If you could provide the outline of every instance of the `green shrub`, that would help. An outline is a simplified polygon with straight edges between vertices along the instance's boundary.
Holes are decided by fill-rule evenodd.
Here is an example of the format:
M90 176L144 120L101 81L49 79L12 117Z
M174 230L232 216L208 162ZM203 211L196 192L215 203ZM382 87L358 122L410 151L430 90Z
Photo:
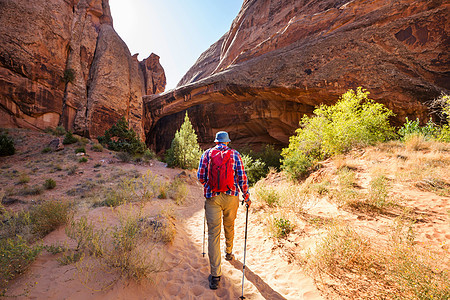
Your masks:
M283 217L278 218L274 217L270 224L273 237L278 238L283 238L287 236L293 229L294 227L290 220Z
M12 212L5 209L0 215L0 238L14 238L17 236L21 236L27 240L31 240L33 239L32 235L30 215L29 211L24 211Z
M241 155L246 173L249 178L249 182L251 185L255 183L262 178L264 178L269 173L269 169L272 168L280 172L281 156L281 150L277 150L273 145L266 145L259 151L255 151L246 147L241 148L237 149Z
M255 193L259 200L260 200L266 203L269 207L277 206L279 203L280 196L278 192L273 188L264 186L260 186L255 189Z
M450 95L445 95L444 93L441 97L441 98L443 102L443 112L447 119L447 122L450 123Z
M65 251L64 255L61 257L57 259L60 264L64 266L67 265L75 263L79 261L84 257L84 253L81 251Z
M433 123L431 119L427 122L425 126L420 126L420 122L418 118L414 121L412 121L407 118L403 126L399 129L398 133L403 141L408 139L410 136L415 135L421 135L427 139L431 139L434 138L438 135L439 131L439 127L435 124Z
M175 137L172 141L171 148L167 150L166 157L166 161L169 167L179 167L185 169L192 169L197 167L202 153L201 152L200 147L197 140L197 135L190 121L187 112L185 116L184 122L179 130L175 133Z
M30 182L30 178L28 174L24 173L20 173L22 174L19 177L19 182L17 183L21 184L25 184L29 182Z
M38 185L34 185L30 187L26 185L17 193L20 195L25 195L23 196L32 195L38 195L42 193L43 191L42 187Z
M76 155L78 153L85 153L86 155L86 151L84 147L82 147L75 149L75 151Z
M80 137L79 142L84 148L90 141L88 138L84 137Z
M45 245L44 244L43 249L50 253L54 255L60 253L65 252L67 250L65 246L60 245L56 244L53 244L49 245Z
M66 132L63 142L64 145L71 144L73 144L79 141L78 140L76 137L74 137L72 132L68 131L69 132Z
M17 238L11 239L1 239L0 242L0 289L4 289L7 285L9 281L25 271L30 264L32 263L42 250L42 247L38 245L36 246L30 246L22 237L18 236ZM3 292L0 290L0 296Z
M346 153L354 147L360 147L370 145L380 141L384 141L394 136L393 128L390 126L388 118L394 114L383 105L368 98L368 92L359 87L356 91L350 90L344 94L335 105L331 106L322 105L315 109L312 117L304 116L300 123L300 128L296 130L296 135L292 136L288 147L282 150L283 162L283 169L287 171L293 179L298 179L305 175L316 162L320 160L337 154Z
M247 147L244 147L237 149L241 155L246 155L250 156L254 160L259 160L265 164L265 169L267 175L269 168L273 168L280 171L281 161L281 150L276 149L273 145L266 144L258 151L256 151Z
M147 148L145 144L138 138L136 133L133 129L129 127L125 117L121 117L110 129L106 130L104 136L99 136L98 140L100 144L107 145L108 149L115 151L119 151L126 152L132 154L143 153Z
M30 218L32 226L33 231L40 236L44 236L52 231L61 225L66 224L69 219L70 204L57 201L47 201L43 203L35 206L30 210Z
M446 115L447 124L443 125L440 132L438 136L438 140L450 143L450 96L448 95L442 95L440 100L443 104L443 106L442 110L445 117Z
M156 153L153 151L149 149L146 149L143 155L144 160L151 160L156 158Z
M88 158L86 157L82 157L79 159L79 163L84 163L88 162Z
M281 150L276 149L273 145L265 145L261 150L261 151L256 153L256 157L260 159L261 161L265 163L266 167L266 171L268 171L270 167L272 167L279 171L280 171L281 163Z
M94 226L92 222L88 222L86 216L82 216L79 220L74 220L72 219L68 226L65 228L65 232L68 237L72 239L76 242L76 251L85 249L89 249L93 250L92 242L96 234L101 234L101 232L94 231Z
M15 148L13 139L6 134L7 133L0 132L0 157L5 156L15 155Z
M102 152L104 148L103 147L100 143L96 143L92 145L91 149L95 152Z
M45 154L46 153L48 153L52 151L50 147L45 147L41 152Z
M259 159L254 160L251 156L247 155L242 155L242 160L246 174L247 174L248 182L251 186L252 185L262 178L266 176L268 171L266 169L266 164Z
M54 189L56 187L56 183L55 180L54 180L50 178L51 179L46 179L44 184L44 188L47 189Z
M59 136L61 136L66 134L66 132L65 128L61 126L57 126L54 130L54 132L53 130L54 135Z
M64 83L73 83L75 79L75 70L71 68L68 68L64 70L63 77L62 79Z

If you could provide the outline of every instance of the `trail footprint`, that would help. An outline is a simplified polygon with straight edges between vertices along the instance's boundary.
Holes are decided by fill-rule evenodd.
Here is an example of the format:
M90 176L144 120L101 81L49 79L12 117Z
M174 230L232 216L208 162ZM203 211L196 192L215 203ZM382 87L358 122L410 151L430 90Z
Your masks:
M198 297L199 296L203 294L205 289L204 288L204 287L197 285L193 287L192 286L191 290L194 295Z
M179 294L181 290L181 289L180 285L177 285L169 283L166 288L167 288L167 292L171 295L175 296Z

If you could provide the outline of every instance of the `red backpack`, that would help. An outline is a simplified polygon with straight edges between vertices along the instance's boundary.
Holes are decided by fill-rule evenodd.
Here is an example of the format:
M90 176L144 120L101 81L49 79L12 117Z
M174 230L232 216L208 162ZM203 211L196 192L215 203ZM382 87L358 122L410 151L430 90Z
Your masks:
M211 149L209 153L208 175L208 179L207 183L213 192L225 192L232 189L234 185L234 178L233 161L231 158L233 151L232 149L222 151L217 149Z

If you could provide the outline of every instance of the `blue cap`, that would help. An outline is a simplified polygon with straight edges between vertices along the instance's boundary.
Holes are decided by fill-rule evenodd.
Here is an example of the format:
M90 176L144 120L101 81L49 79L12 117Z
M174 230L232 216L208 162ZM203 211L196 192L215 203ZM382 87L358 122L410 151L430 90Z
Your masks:
M218 133L217 131L216 137L214 142L224 143L229 142L231 142L231 140L230 140L227 132L223 131L219 131Z

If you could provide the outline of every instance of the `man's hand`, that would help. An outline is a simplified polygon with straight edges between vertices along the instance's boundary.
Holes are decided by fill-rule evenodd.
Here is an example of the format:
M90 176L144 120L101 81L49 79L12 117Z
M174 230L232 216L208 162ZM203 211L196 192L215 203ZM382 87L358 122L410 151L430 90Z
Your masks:
M249 197L248 199L243 201L243 205L245 203L247 207L250 207L251 203L251 201Z

